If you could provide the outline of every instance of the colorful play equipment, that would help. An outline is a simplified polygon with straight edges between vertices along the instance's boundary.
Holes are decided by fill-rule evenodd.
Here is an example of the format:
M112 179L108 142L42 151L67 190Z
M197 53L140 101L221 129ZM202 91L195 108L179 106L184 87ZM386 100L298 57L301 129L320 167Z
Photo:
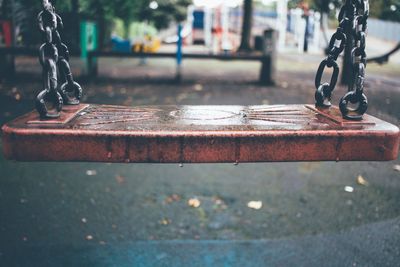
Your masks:
M87 59L87 56L88 52L96 50L98 46L98 34L97 25L95 22L91 21L82 21L80 24L80 38L81 54L81 58L86 59Z

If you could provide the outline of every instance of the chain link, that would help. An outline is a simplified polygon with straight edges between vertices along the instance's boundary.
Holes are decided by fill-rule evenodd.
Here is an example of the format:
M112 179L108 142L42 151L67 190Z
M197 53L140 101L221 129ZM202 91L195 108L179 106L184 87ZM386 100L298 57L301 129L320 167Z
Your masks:
M366 51L365 53L366 42L367 20L369 16L369 0L345 0L345 4L341 8L338 16L339 24L338 28L331 38L329 45L328 57L321 62L317 71L315 79L315 88L316 86L315 98L316 106L321 107L330 107L332 93L336 86L340 70L336 61L347 45L353 46L351 52L351 81L349 82L348 93L340 99L339 107L342 114L345 119L356 120L361 120L368 107L368 103L367 98L363 92L364 88L364 84L366 63ZM325 68L333 68L333 72L331 77L330 82L321 83ZM353 109L349 107L349 103L356 105L357 107ZM354 40L354 44L350 41L352 36Z
M38 95L36 99L36 108L42 119L56 118L60 116L60 113L64 104L71 105L75 105L79 104L82 93L82 89L80 85L74 81L70 68L69 61L69 52L67 46L62 43L58 30L63 28L62 18L55 12L54 6L47 0L43 0L43 9L38 15L38 25L40 30L44 35L45 42L39 47L39 61L42 67L43 73L43 84L44 88ZM46 103L51 103L56 112L50 113ZM66 82L59 87L58 82L59 78Z

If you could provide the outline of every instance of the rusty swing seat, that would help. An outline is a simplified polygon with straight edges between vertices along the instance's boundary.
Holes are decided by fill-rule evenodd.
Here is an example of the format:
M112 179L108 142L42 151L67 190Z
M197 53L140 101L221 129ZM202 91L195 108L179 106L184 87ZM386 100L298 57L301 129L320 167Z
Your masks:
M3 126L3 147L6 158L23 161L82 161L105 162L196 163L301 161L347 161L362 160L377 161L392 160L397 158L399 147L399 129L395 126L371 116L363 115L369 106L363 91L366 64L365 39L369 9L368 1L359 1L347 0L339 14L339 27L330 40L328 57L322 61L318 69L315 81L316 89L315 98L317 106L326 108L316 108L310 105L254 106L154 106L132 107L78 104L82 94L81 86L74 82L68 61L69 55L67 46L62 43L58 30L62 25L62 19L55 11L51 1L43 1L43 9L38 16L38 25L46 38L39 50L39 58L43 69L45 89L39 93L36 103L37 112L31 112ZM357 33L351 48L351 65L353 79L349 91L340 101L340 110L325 103L330 98L337 81L339 70L336 60L345 47L350 30L346 21L353 21L351 32ZM51 96L57 111L62 111L55 116L47 113L46 98ZM321 79L325 68L334 68L330 83L322 83ZM355 114L348 114L353 111L346 108L349 102L359 104ZM66 82L58 88L58 76L62 76ZM69 98L68 92L75 94L73 99ZM63 109L63 103L70 104ZM347 120L343 118L360 120Z
M59 119L41 121L35 110L3 126L3 147L6 158L21 161L69 161L143 163L193 163L256 162L311 161L379 161L392 160L397 158L399 147L399 129L395 126L366 114L362 121L345 121L336 107L325 109L317 109L312 105L246 106L151 106L133 107L80 104L81 105L65 107Z

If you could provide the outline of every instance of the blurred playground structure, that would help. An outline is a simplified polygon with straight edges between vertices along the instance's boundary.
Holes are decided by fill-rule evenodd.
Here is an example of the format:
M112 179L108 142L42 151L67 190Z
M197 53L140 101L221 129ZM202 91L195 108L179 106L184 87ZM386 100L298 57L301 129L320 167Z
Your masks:
M220 55L224 55L224 60L240 52L242 60L244 51L239 51L244 13L242 0L195 0L186 8L186 19L181 22L172 22L168 28L159 30L147 21L141 22L132 22L126 31L119 20L115 19L110 31L105 31L98 19L77 15L73 16L69 13L61 14L64 20L65 27L62 33L72 55L81 57L88 69L90 68L89 55L98 57L110 52L130 54L146 54L151 53L165 57L176 58L178 64L188 54L190 59L214 55L216 59L220 59ZM246 58L263 61L266 56L270 57L277 51L300 53L304 52L319 53L325 50L328 44L328 40L333 31L333 24L329 30L329 19L327 15L310 9L306 5L289 8L287 0L263 0L254 2L252 13L252 22L250 43L252 51L245 51L249 56ZM3 19L0 13L0 60L5 63L0 66L0 76L7 77L15 73L15 64L14 60L16 56L36 56L39 43L37 40L39 35L33 28L24 35L23 30L26 25L19 25L17 21L9 19ZM372 46L374 56L386 53L400 41L400 23L387 21L371 18L369 22L369 42L376 40L381 41ZM376 62L383 63L389 58L388 54L379 58ZM157 9L157 2L151 1L151 9ZM116 54L107 54L111 56Z
M304 42L308 43L311 51L319 52L327 47L329 36L333 30L329 30L328 21L328 16L323 17L320 12L303 8L300 6L296 8L288 9L288 0L264 0L262 5L257 5L253 12L253 32L254 40L253 44L257 49L257 36L261 36L265 29L272 29L278 32L278 38L277 47L279 51L296 49L302 53L304 46ZM237 49L238 46L243 16L243 9L241 5L241 1L194 1L194 5L189 6L187 20L183 30L183 34L186 44L194 44L199 43L204 44L212 51L231 50ZM400 42L400 23L370 18L369 23L369 36L392 42ZM177 39L171 37L169 41ZM324 30L328 31L324 36Z
M161 40L157 37L158 32L154 27L146 23L132 23L129 28L128 39L122 38L123 34L123 29L122 22L116 21L113 32L111 37L112 47L112 51L129 52L133 52L138 53L142 52L147 53L154 53L158 51L161 45Z

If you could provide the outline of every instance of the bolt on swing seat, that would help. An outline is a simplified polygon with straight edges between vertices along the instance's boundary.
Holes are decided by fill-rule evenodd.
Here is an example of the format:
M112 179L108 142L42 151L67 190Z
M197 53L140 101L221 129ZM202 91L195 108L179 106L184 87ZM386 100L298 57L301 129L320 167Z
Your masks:
M61 40L57 30L62 21L49 1L44 1L44 9L39 15L39 26L46 35L46 40L40 50L40 60L45 76L45 88L38 96L36 104L37 110L20 117L3 126L3 147L6 158L22 161L76 161L142 163L199 163L303 161L376 161L394 160L398 157L400 133L397 127L381 120L365 114L368 102L363 92L363 85L365 70L365 38L366 20L368 16L368 1L347 0L339 15L340 24L330 43L329 57L321 63L316 76L316 105L230 106L149 106L133 107L79 104L82 88L73 80L68 63L68 50ZM341 99L339 108L331 106L330 99L337 80L339 69L335 61L344 48L349 25L357 25L357 37L359 41L351 54L355 69L353 88ZM320 83L325 67L335 69L330 83ZM65 83L58 90L57 79L57 67L64 77ZM57 113L50 113L45 102L50 99ZM359 104L357 109L353 110L347 108L348 103ZM363 11L363 15L351 18L358 10ZM353 20L358 23L349 24Z

